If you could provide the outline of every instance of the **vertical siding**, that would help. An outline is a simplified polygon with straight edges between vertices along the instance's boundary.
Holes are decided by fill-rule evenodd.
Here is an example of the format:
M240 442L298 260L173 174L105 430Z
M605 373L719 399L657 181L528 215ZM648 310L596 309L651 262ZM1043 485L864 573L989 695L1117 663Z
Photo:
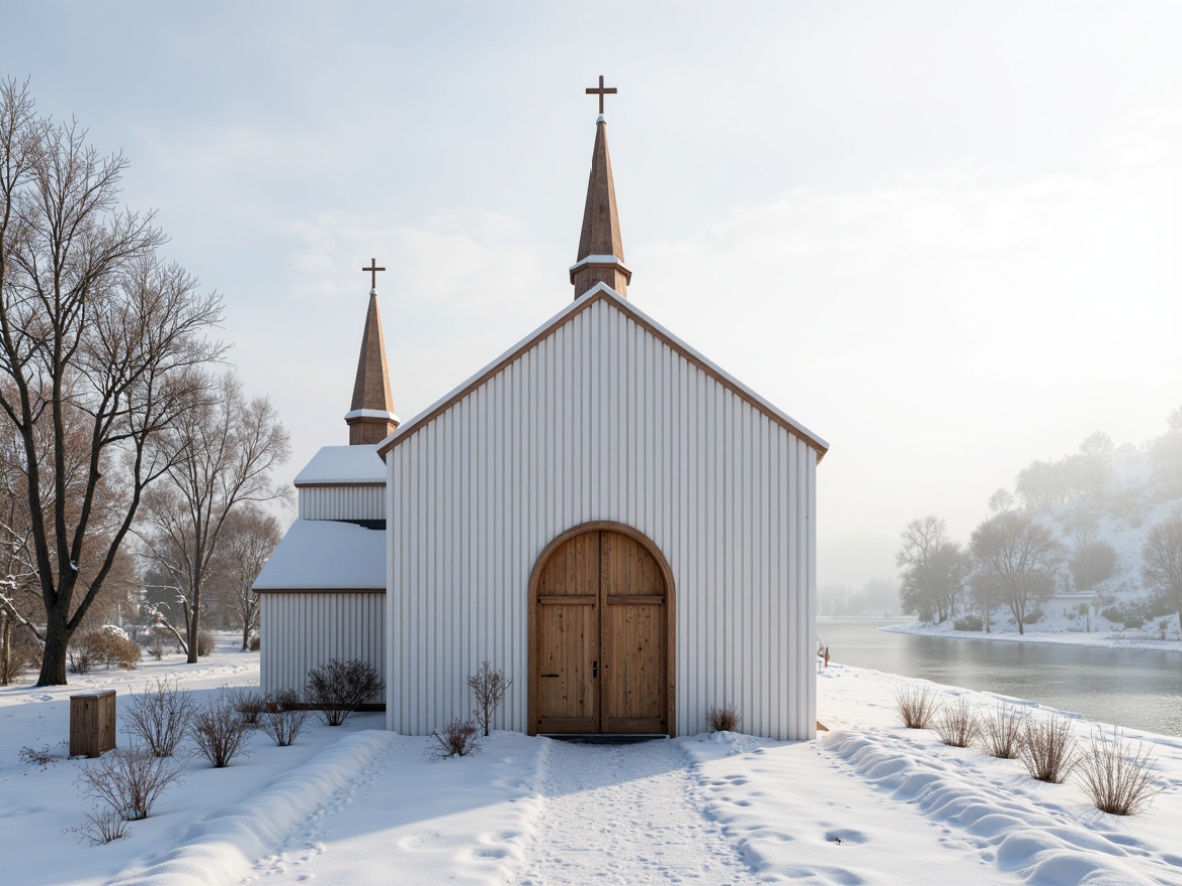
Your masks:
M472 708L464 678L488 657L514 680L494 726L527 730L528 578L541 549L559 533L592 519L630 524L653 540L669 560L675 580L676 732L687 735L703 730L708 707L734 701L749 731L782 739L812 738L815 719L815 451L604 300L582 311L388 454L391 555L389 572L388 727L419 735Z
M309 520L377 520L385 518L383 487L379 485L363 486L306 486L298 488L299 506L299 518Z
M334 592L268 592L261 594L260 628L261 686L264 693L287 689L303 691L309 669L321 666L333 658L361 658L374 664L381 678L386 679L383 655L385 632L384 594L379 593Z

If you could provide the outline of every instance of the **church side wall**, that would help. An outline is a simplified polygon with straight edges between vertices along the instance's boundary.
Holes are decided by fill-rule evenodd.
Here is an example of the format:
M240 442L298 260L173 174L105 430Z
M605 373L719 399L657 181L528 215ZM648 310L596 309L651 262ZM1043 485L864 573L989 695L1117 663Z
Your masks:
M815 735L815 452L798 438L603 300L574 318L388 453L390 518L400 530L391 533L387 722L396 731L420 735L472 710L465 679L487 657L514 681L494 726L526 732L528 691L528 580L537 557L548 542L571 526L598 519L627 523L650 537L669 559L675 582L676 652L676 732L689 735L703 730L708 707L732 701L743 715L743 730L787 740Z
M383 655L385 631L384 593L279 591L261 593L260 625L262 692L271 692L288 689L302 692L307 682L307 673L312 668L321 666L333 658L347 659L360 658L373 664L384 680L385 662Z
M299 518L309 520L385 520L384 485L349 485L329 486L301 486L298 491L299 505Z

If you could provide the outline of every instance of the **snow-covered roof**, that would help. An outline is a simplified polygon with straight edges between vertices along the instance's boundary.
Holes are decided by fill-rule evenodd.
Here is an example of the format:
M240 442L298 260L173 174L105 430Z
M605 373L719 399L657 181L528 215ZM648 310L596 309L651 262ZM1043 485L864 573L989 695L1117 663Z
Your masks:
M253 586L255 590L370 589L386 589L386 533L384 529L371 529L352 523L333 521L296 519L260 573ZM370 457L377 461L371 447L363 447L370 450Z
M346 445L322 447L297 476L295 480L295 486L331 484L383 484L386 478L384 462L377 452L377 444L367 445Z

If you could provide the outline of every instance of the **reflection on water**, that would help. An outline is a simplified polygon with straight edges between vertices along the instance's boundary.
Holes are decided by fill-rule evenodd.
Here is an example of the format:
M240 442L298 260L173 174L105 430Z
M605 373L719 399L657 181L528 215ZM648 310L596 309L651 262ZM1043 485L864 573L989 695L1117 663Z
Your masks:
M1179 652L1027 643L997 642L980 639L906 635L875 630L891 621L851 619L818 619L818 634L830 647L833 660L841 663L1026 699L1105 722L1182 737L1182 656Z

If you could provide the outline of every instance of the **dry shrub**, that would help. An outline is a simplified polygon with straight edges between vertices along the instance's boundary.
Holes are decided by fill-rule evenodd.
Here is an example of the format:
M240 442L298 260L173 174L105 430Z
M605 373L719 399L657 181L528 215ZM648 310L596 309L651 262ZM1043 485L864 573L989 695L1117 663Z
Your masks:
M86 821L80 828L74 829L92 845L103 845L127 836L127 822L121 815L113 810L101 810L97 808L86 814Z
M298 694L293 691L287 690L268 695L260 719L259 728L282 748L291 745L304 728L309 712L301 707Z
M963 698L956 703L945 705L934 718L934 728L943 743L950 746L962 748L968 747L981 731L981 724L973 710Z
M114 664L123 669L135 669L141 659L141 651L138 645L116 629L107 627L77 632L71 640L68 652L68 659L73 670L79 674L86 674L95 667L102 665L109 669Z
M97 662L97 646L101 642L97 636L98 631L79 631L72 637L68 647L67 654L70 667L76 674L84 675L90 672Z
M35 658L31 651L25 647L14 644L9 646L9 652L8 656L0 655L0 686L7 686L15 683L21 673L35 666Z
M307 695L308 702L319 711L327 726L340 726L350 713L384 688L373 666L360 659L342 660L333 658L325 666L311 669L308 674Z
M454 719L441 731L436 729L430 734L428 744L428 754L432 760L439 760L455 756L463 757L481 750L479 732L474 722Z
M179 778L182 770L180 766L161 757L155 756L148 750L136 748L129 750L114 750L81 767L77 781L84 786L86 795L104 801L124 820L138 820L148 817L154 803L164 789Z
M720 706L711 707L706 714L708 728L713 732L736 732L741 722L741 718L734 703L727 703Z
M1043 722L1029 721L1025 723L1023 739L1019 755L1031 777L1037 780L1057 784L1063 782L1076 764L1077 757L1075 740L1069 722L1062 718L1053 716Z
M43 771L50 765L54 764L60 759L61 753L54 751L48 744L39 749L27 746L22 747L18 753L18 759L23 763L39 766Z
M141 741L152 755L158 757L172 757L177 746L187 733L194 714L194 705L187 691L181 690L176 682L158 678L154 690L149 683L141 694L131 696L131 701L126 718L126 731Z
M250 690L240 689L233 694L233 701L236 711L249 727L254 728L260 725L260 718L265 709L268 700L261 694Z
M202 630L198 632L197 641L197 653L198 657L203 657L211 655L216 649L216 636L212 631L206 630Z
M259 634L255 634L250 637L249 644L249 651L255 652L260 651L261 645L261 640Z
M1017 715L1017 708L999 702L993 715L984 719L981 725L979 746L988 754L994 757L1005 759L1014 759L1019 756L1024 736L1024 723Z
M1092 737L1090 746L1079 755L1077 766L1077 780L1097 808L1105 812L1118 815L1134 815L1146 808L1160 788L1154 784L1150 764L1150 753L1139 741L1135 751L1125 743L1123 736L1118 730L1110 741L1099 730Z
M196 711L189 731L200 753L216 768L226 768L234 756L245 753L243 749L252 731L238 711L234 695L223 690Z
M490 661L484 660L476 674L469 677L467 681L476 698L476 708L473 713L485 736L490 734L489 730L491 719L497 708L501 703L513 680L506 680L503 671L493 669Z
M909 685L897 691L895 696L898 713L905 727L911 729L927 729L938 707L938 699L926 684L921 687Z

